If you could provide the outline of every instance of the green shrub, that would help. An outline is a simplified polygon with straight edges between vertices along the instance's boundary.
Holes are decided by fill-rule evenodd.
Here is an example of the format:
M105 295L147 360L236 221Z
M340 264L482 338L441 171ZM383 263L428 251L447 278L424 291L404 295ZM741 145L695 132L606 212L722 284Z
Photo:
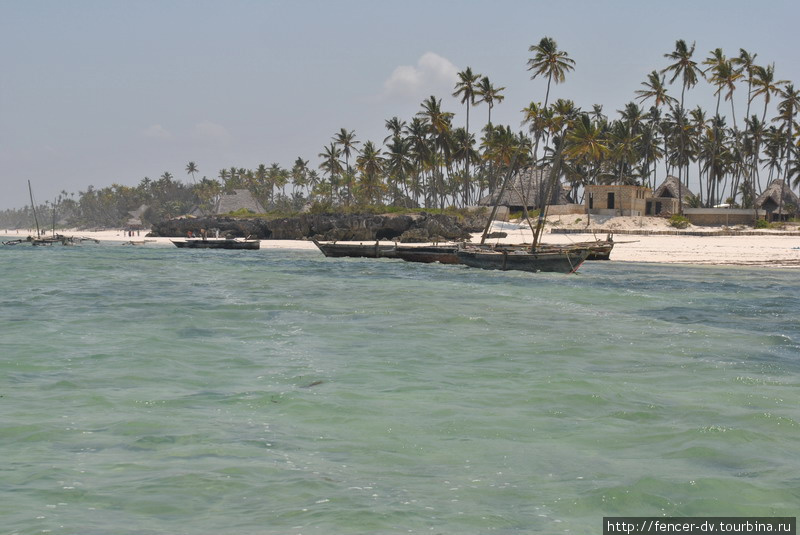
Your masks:
M670 226L679 229L686 229L690 224L689 220L685 217L679 214L674 214L670 217L669 222Z
M771 224L767 221L764 219L758 219L755 223L754 228L757 229L766 229L770 228Z

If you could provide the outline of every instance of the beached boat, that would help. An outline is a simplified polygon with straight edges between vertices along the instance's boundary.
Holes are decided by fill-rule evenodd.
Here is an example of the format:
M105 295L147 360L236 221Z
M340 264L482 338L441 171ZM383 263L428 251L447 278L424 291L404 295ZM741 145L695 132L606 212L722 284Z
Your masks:
M553 158L545 194L542 198L539 216L535 228L531 225L533 232L533 240L531 246L486 246L485 241L498 206L496 201L479 245L460 248L456 253L461 263L470 267L499 270L514 270L530 272L544 272L575 273L590 254L589 248L570 245L563 248L540 244L540 238L546 219L547 200L558 175L563 147L563 139ZM502 186L497 200L501 198L513 171L517 156L516 153ZM523 209L526 219L528 216L527 209L523 203Z
M459 247L456 243L452 245L445 245L403 246L399 245L395 247L395 253L397 257L407 261L414 262L452 264L456 264L460 263L457 253Z
M31 235L23 239L16 239L0 242L2 245L11 246L22 244L29 244L33 246L50 246L57 244L68 246L78 245L85 241L93 241L98 244L100 242L92 238L79 237L73 236L64 236L55 232L56 207L53 203L53 210L52 233L49 237L44 230L40 227L39 220L33 195L30 180L28 180L28 185L32 211L36 228L36 236Z
M594 242L577 242L572 244L555 246L567 249L588 249L588 255L586 260L609 260L614 246L613 240L610 236L605 240L598 240ZM540 250L547 250L548 245L543 245Z
M395 247L396 256L406 261L415 262L453 264L461 263L457 253L460 248L475 249L490 251L524 252L530 249L530 245L524 244L467 245L461 244L416 246L412 245L399 245ZM577 242L570 244L541 244L536 251L542 253L559 252L570 252L588 250L586 260L608 260L614 244L610 236L607 240L598 240L594 242Z
M394 244L381 244L377 241L373 243L331 242L320 242L314 239L313 242L326 257L354 257L377 258L397 258Z
M29 193L34 220L36 227L36 236L28 236L25 242L29 243L34 246L50 246L56 243L65 243L65 237L55 234L55 220L53 223L53 235L49 237L45 235L45 231L40 228L39 221L36 209L36 205L34 200L30 180L28 180ZM3 242L7 245L14 245L22 242L19 240L13 240L10 242ZM54 213L54 220L55 218L55 211Z
M260 241L257 239L251 239L209 238L205 239L199 238L190 238L183 240L170 240L175 246L181 248L204 249L224 249L247 250L255 250L260 249Z
M532 272L545 272L574 273L586 259L589 253L588 249L577 249L570 251L544 251L530 252L530 250L513 250L503 249L497 250L468 247L457 251L459 262L467 266L484 269L503 270L514 270Z
M537 247L537 251L542 252L561 252L588 249L588 255L586 260L609 260L611 252L614 246L614 241L610 237L606 240L597 240L593 242L577 242L569 244L541 244ZM517 250L530 249L530 245L513 245L497 244L492 247L496 250Z

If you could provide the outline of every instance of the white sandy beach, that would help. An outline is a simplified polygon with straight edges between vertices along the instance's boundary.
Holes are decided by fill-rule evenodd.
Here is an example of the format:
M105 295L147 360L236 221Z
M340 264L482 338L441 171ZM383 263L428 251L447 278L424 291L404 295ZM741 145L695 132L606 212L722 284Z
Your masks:
M549 218L548 229L542 237L544 243L566 244L605 238L608 231L614 232L615 247L611 255L611 261L623 262L710 265L733 265L800 268L800 236L774 231L760 231L754 235L747 235L748 230L740 229L741 234L730 236L660 235L629 234L619 232L674 231L663 218L621 217L594 217L588 228L585 219L575 216L554 216ZM130 238L122 229L91 231L71 229L60 231L64 235L85 237L121 245L135 243L139 246L172 246L169 238L146 237L144 231ZM493 231L507 233L505 238L488 240L493 243L531 243L531 231L525 224L497 222L492 227ZM300 249L317 250L310 240L262 240L262 249ZM718 227L692 227L685 232L713 232L723 230ZM582 229L586 232L566 234L558 233L558 229ZM7 236L25 236L24 231L6 231ZM480 233L475 233L471 242L480 242Z

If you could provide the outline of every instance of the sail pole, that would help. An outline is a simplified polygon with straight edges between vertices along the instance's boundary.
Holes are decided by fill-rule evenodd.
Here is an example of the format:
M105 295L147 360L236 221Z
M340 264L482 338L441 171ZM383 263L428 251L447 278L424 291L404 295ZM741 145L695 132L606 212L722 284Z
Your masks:
M518 146L511 161L508 171L503 181L499 192L496 198L490 215L488 219L481 238L480 245L484 244L489 231L497 212L499 204L506 189L509 180L514 170L518 155L520 151L520 146Z
M560 172L561 156L564 143L564 139L566 136L565 134L560 141L552 163L545 193L541 201L541 206L533 238L533 242L531 248L531 252L535 252L539 242L545 222L548 201L551 194L555 182Z
M33 198L31 184L30 185L30 180L28 180L29 192L31 202L31 206L33 211L37 232L37 238L40 237L40 230L37 217L35 205Z

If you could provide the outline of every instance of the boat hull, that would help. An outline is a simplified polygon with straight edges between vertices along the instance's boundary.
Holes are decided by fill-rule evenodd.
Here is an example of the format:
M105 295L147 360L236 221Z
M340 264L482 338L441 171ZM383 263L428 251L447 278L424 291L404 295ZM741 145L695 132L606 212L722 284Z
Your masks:
M204 249L222 249L245 250L255 250L260 249L260 240L254 240L217 239L209 239L205 240L199 239L188 239L186 240L170 240L175 246L181 248Z
M410 262L434 263L436 262L444 264L458 264L460 261L457 254L458 246L396 246L395 250L397 257Z
M326 257L353 257L376 258L397 258L394 244L379 244L378 242L366 244L360 243L342 243L330 242L322 243L316 240L312 241Z
M609 260L615 242L599 240L595 242L577 242L570 244L540 244L538 248L538 252L564 252L587 249L589 252L586 260ZM530 248L529 244L520 245L516 244L510 245L500 244L490 247L495 250L505 250L509 251L520 250L525 250Z
M536 272L574 273L586 259L589 253L586 249L582 250L551 252L534 252L536 253L503 250L499 251L475 250L466 249L458 251L457 255L461 263L470 267L485 269Z

